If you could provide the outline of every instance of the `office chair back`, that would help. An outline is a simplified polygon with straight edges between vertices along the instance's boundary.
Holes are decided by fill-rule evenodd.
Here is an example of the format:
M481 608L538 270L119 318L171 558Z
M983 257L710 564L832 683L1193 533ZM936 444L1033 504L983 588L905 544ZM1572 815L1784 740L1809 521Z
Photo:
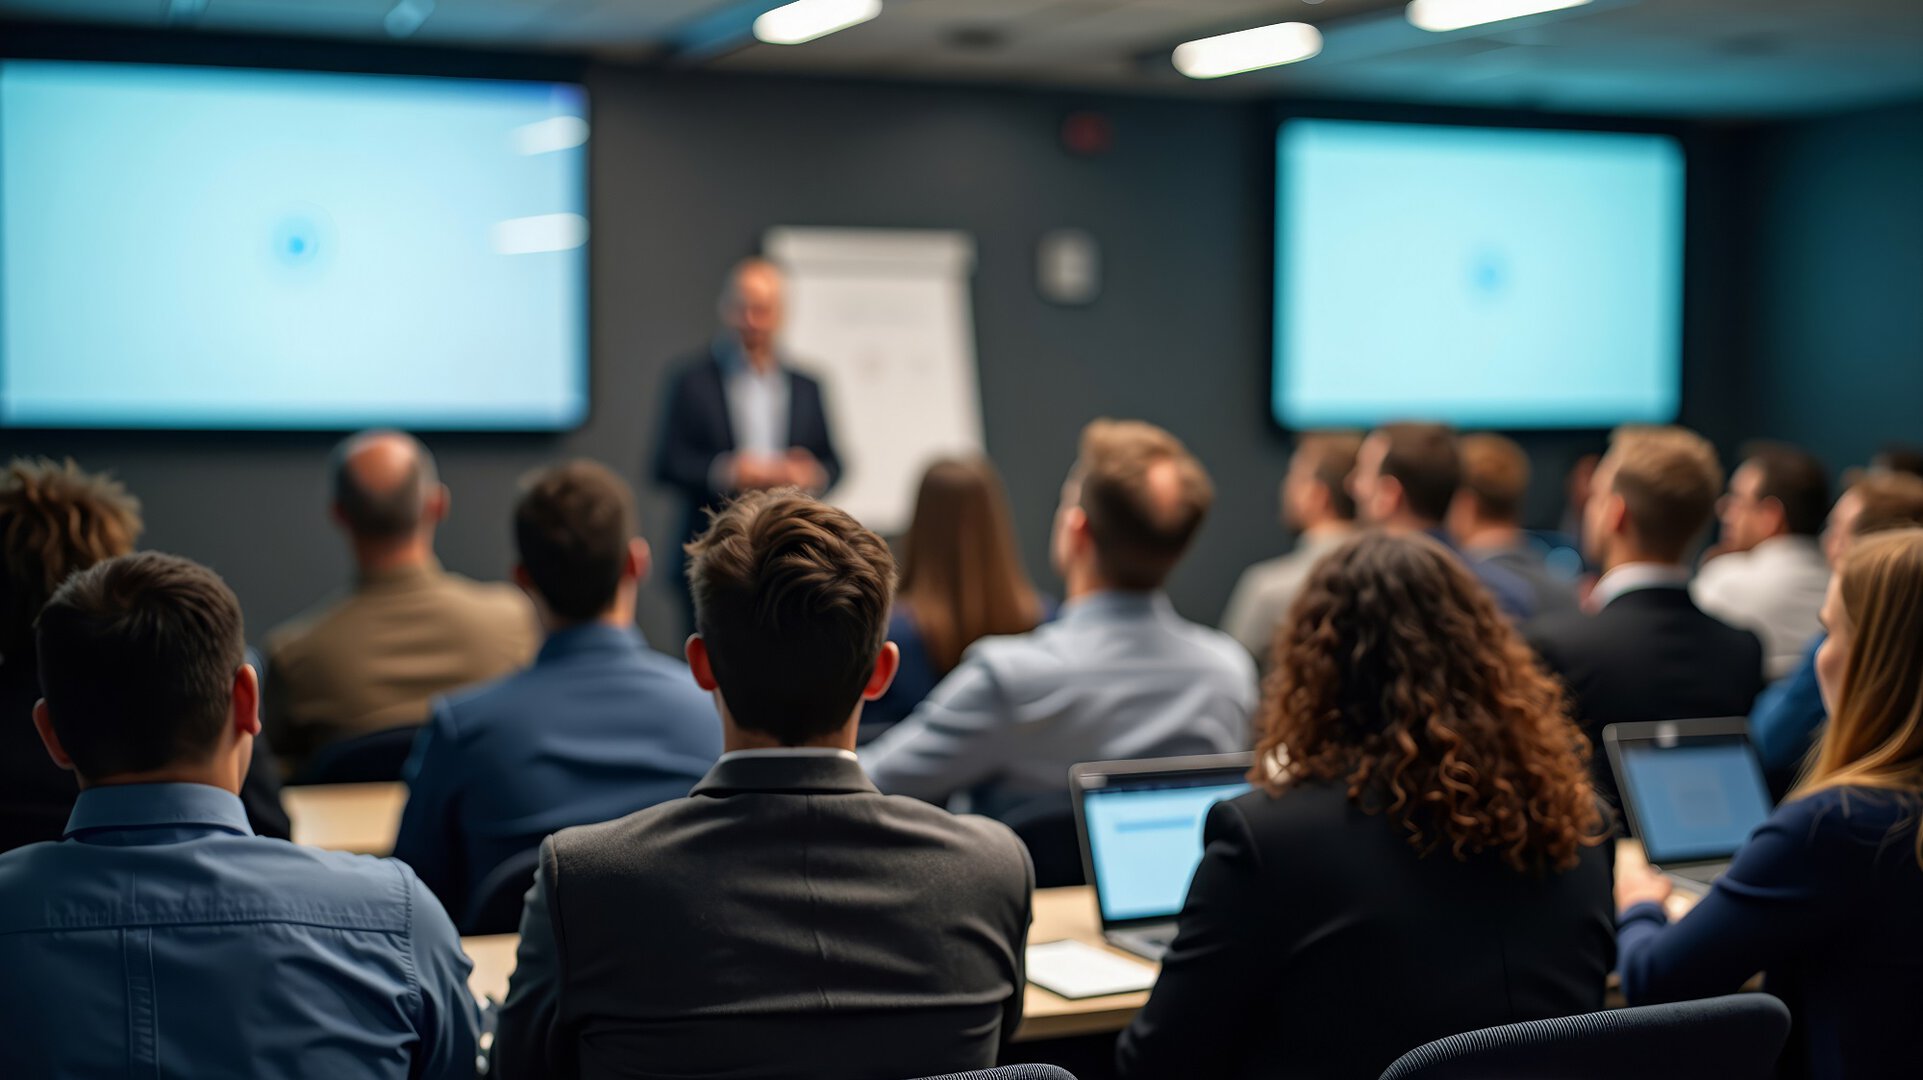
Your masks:
M1045 1064L1018 1064L987 1069L924 1078L920 1080L1076 1080L1073 1074L1059 1067Z
M288 783L294 785L311 785L399 781L420 727L411 725L386 729L338 742L319 750Z
M1631 1008L1489 1028L1448 1037L1416 1048L1393 1063L1379 1080L1617 1080L1630 1075L1645 1080L1680 1080L1708 1075L1723 1080L1768 1080L1775 1075L1777 1061L1789 1033L1791 1015L1781 1001L1766 994L1754 993Z
M512 855L489 872L477 889L472 910L465 913L459 923L462 936L514 933L519 930L524 899L534 880L540 856L539 846Z

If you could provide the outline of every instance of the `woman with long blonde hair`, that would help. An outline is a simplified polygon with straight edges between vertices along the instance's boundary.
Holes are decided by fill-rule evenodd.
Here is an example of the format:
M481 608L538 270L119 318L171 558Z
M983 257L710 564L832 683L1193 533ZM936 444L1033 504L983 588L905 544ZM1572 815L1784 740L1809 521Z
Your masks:
M1857 541L1833 580L1821 615L1829 636L1816 655L1817 675L1830 720L1801 781L1767 822L1752 835L1727 872L1687 917L1670 926L1661 905L1670 891L1668 879L1649 871L1626 873L1618 886L1620 967L1625 995L1634 1004L1731 993L1757 971L1765 972L1765 987L1789 1005L1796 1024L1780 1070L1784 1076L1830 1078L1914 1075L1923 1064L1923 834L1923 528L1877 534Z
M865 708L860 739L865 743L908 715L958 663L965 649L984 636L1026 633L1045 618L1045 606L1021 562L1003 484L993 465L983 458L954 458L935 461L924 473L903 555L901 578L888 635L901 651L901 665L888 693Z

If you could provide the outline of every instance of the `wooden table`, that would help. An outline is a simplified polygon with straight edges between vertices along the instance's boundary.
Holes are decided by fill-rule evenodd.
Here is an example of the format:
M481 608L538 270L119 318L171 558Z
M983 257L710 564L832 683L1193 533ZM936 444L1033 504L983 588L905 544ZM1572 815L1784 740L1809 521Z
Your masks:
M392 850L407 792L405 784L396 782L285 787L281 793L292 824L292 839L299 844L361 854L388 855Z
M1146 991L1069 1001L1030 983L1025 990L1023 1022L1014 1040L1031 1041L1121 1031L1149 999ZM1072 939L1114 952L1136 962L1147 963L1134 955L1109 948L1102 939L1093 890L1087 887L1040 889L1035 895L1030 944ZM519 938L511 934L462 938L463 945L475 965L468 983L478 999L504 1000ZM1646 863L1640 844L1625 840L1618 845L1618 868ZM1678 891L1667 904L1672 918L1680 918L1694 905L1696 898Z

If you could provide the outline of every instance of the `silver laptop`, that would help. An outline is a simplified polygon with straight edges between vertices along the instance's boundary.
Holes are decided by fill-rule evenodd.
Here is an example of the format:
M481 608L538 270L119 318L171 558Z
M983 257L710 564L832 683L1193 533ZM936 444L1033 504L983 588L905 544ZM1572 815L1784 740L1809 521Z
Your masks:
M1085 872L1096 894L1105 940L1123 949L1159 963L1171 940L1193 875L1203 853L1202 830L1210 806L1251 790L1246 777L1254 756L1249 753L1076 764L1071 770L1071 791Z
M1703 892L1724 871L1751 833L1766 821L1773 807L1761 766L1748 739L1746 721L1739 717L1618 724L1607 726L1602 735L1633 836L1641 841L1650 864L1693 892Z

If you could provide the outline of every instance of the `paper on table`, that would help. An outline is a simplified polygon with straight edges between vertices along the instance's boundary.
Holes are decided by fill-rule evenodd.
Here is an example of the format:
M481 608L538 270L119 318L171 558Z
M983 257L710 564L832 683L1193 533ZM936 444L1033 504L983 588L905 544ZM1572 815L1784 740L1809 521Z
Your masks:
M1026 952L1027 977L1029 981L1068 1000L1148 990L1156 979L1155 969L1072 939L1053 942L1029 946Z

